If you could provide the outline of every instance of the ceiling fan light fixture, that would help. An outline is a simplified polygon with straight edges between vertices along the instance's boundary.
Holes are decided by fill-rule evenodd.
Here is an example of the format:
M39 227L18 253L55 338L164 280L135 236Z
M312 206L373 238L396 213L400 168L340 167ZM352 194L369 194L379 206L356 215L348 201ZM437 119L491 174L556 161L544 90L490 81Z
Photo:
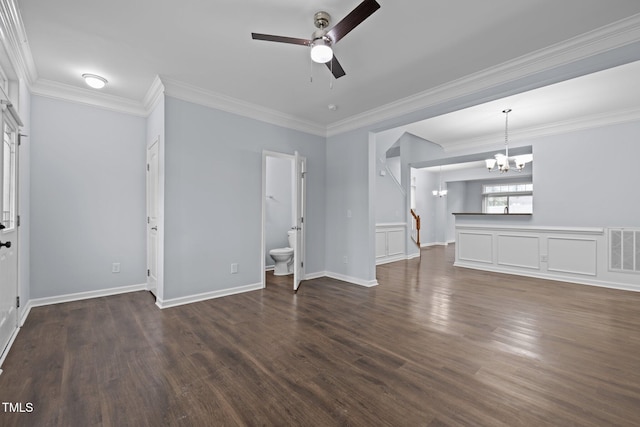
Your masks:
M106 79L100 76L92 74L83 74L82 76L84 79L87 85L93 88L97 89L101 89L106 85L107 81Z
M310 55L312 60L317 63L326 63L330 61L333 57L333 53L330 40L326 37L321 37L313 40L311 47Z

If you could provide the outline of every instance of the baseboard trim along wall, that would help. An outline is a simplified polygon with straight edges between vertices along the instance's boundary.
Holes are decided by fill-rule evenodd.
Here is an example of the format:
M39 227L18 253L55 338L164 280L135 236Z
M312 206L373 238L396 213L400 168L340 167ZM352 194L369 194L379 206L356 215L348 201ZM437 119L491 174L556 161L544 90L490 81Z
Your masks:
M305 274L304 280L310 280L319 278L324 277L326 276L325 272L314 272L316 273L311 273Z
M20 326L22 326L26 320L32 308L36 307L88 299L134 292L147 290L146 282L145 284L132 285L114 288L92 291L82 292L42 298L30 299L26 305L21 316Z
M339 280L353 284L366 287L373 287L378 285L377 280L368 281L338 273L326 271L324 275L327 277Z
M423 243L421 244L421 248L424 248L434 246L446 246L451 243L455 243L455 241L449 241L447 242L437 242Z
M263 289L263 283L258 283L215 291L175 298L163 300L157 299L156 304L159 308L164 309L178 306L228 296L251 291Z

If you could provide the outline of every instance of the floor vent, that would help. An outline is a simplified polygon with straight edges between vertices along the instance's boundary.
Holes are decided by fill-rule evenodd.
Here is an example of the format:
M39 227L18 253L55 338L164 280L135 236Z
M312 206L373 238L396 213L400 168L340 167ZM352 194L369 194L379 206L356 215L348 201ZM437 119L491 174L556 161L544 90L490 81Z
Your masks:
M620 228L609 228L609 268L614 271L619 271L640 273L640 229Z

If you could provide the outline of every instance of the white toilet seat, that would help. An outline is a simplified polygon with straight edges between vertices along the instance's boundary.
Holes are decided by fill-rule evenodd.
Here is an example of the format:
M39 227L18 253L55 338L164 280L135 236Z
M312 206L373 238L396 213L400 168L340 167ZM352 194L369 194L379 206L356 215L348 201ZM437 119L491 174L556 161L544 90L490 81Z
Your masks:
M293 254L293 248L285 247L287 248L278 248L270 250L270 252L268 253L275 255L288 255Z

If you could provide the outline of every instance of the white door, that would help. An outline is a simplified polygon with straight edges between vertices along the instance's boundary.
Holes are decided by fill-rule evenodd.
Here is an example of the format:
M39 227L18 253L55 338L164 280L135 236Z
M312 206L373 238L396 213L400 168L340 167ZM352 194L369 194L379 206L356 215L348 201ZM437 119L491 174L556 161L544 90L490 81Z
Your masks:
M18 199L18 184L17 180L18 174L17 168L18 164L18 138L17 125L4 110L0 126L2 130L3 147L0 151L0 189L2 193L0 200L0 211L3 215L0 219L0 337L0 361L4 357L7 346L17 331L18 317L17 297L18 293L18 217L17 213Z
M147 275L147 289L157 297L158 252L158 179L159 157L159 141L157 138L149 147L147 153L147 259L147 264L148 268Z
M306 161L302 156L301 158L296 150L295 155L295 192L296 196L295 201L296 237L294 256L294 277L293 290L297 291L301 281L304 276L304 244L305 224L304 220L305 212L305 187Z

